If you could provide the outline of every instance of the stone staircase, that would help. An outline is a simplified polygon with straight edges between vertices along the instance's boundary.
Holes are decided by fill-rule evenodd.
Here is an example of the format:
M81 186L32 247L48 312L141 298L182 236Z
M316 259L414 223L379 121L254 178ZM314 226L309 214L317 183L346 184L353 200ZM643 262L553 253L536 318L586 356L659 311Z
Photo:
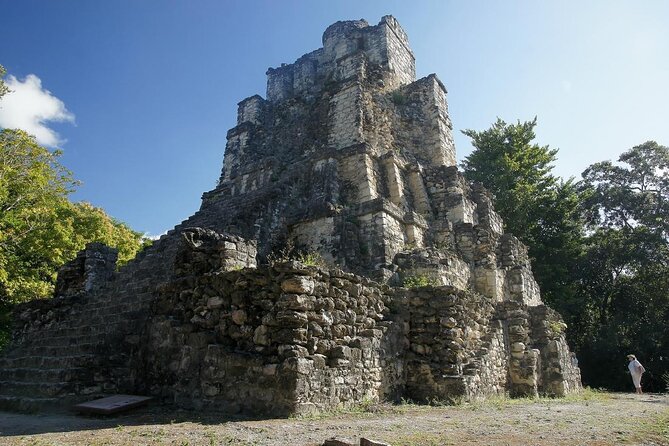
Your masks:
M10 348L0 360L0 410L32 410L40 408L65 409L69 404L118 389L102 387L100 383L105 372L114 370L114 358L107 353L105 345L110 336L124 332L122 320L130 322L139 315L124 310L130 306L119 302L114 305L106 305L96 300L75 302L68 306L66 302L54 302L53 307L45 312L45 308L25 311L23 316L27 321L24 332L20 334L20 342L15 342L16 348ZM45 327L41 322L42 318L50 319ZM119 350L126 350L123 346L119 345Z
M65 411L74 404L107 394L133 391L136 377L129 363L136 350L141 330L148 316L155 288L168 276L172 263L164 260L174 255L177 244L161 240L119 271L111 282L94 292L30 302L19 306L16 312L18 319L12 341L0 357L0 410L31 412L46 410L53 411Z

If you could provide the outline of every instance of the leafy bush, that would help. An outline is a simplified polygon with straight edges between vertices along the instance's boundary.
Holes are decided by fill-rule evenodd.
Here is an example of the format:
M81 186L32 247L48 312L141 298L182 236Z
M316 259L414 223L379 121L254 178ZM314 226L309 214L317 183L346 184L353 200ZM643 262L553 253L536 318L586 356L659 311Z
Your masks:
M434 278L427 275L415 275L411 276L407 276L403 281L403 286L406 288L416 288L430 286L434 286L438 285L437 280Z
M308 251L310 252L305 252L298 255L297 260L305 265L310 266L323 267L327 266L325 260L320 253L313 251Z
M399 91L393 91L391 95L391 101L396 105L402 105L406 104L407 100L406 96L401 92Z

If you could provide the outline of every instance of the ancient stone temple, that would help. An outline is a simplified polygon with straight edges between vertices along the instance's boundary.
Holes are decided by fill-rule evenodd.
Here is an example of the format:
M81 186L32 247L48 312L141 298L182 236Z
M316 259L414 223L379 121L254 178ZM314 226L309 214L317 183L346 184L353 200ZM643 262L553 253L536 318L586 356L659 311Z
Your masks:
M54 299L31 302L16 308L13 340L0 359L0 408L23 409L60 408L95 396L123 393L150 395L185 408L207 408L250 415L284 415L323 410L380 400L451 401L473 399L501 393L516 395L562 395L580 389L580 374L568 349L560 316L542 303L525 247L514 235L506 234L486 190L465 180L457 168L445 87L435 74L416 80L414 58L404 31L393 17L385 16L373 27L364 20L337 22L325 30L322 47L288 64L268 69L267 97L252 96L239 103L237 125L228 132L222 172L216 188L204 194L200 210L118 270L113 250L94 243L61 270Z

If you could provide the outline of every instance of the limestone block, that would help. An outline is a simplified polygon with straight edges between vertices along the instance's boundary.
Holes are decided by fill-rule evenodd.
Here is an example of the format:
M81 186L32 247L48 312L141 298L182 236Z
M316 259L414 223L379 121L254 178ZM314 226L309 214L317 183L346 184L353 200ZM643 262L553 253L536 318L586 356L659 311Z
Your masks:
M360 440L360 446L390 446L390 444L383 442L372 440L362 437Z
M283 370L292 371L296 372L303 375L308 375L312 372L313 368L313 361L309 359L301 357L290 357L285 359L281 366Z
M358 83L352 82L334 95L330 102L330 110L329 119L331 123L331 129L328 136L328 145L337 148L344 148L359 143L363 141L363 122L362 109L360 105L362 98L362 86Z
M409 189L413 198L414 205L417 212L423 215L427 215L431 214L431 207L429 199L423 179L418 169L410 169L408 173L408 183Z
M214 297L210 297L207 301L207 308L211 310L220 308L224 305L224 301L221 297L217 296L212 296Z
M351 348L347 346L344 346L340 345L330 350L329 355L330 358L334 358L349 359L352 357Z
M323 446L357 446L355 442L352 440L341 438L330 438L332 439L328 439L323 442Z
M253 338L253 342L258 345L266 346L270 344L268 327L264 325L260 325L255 329Z
M302 311L313 310L315 307L314 298L303 294L302 295L294 294L282 294L277 302L277 308L281 309L285 309L298 311Z
M258 95L254 95L238 103L238 112L237 125L241 124L245 122L249 122L255 124L260 124L262 120L262 116L264 109L264 105L265 101Z
M276 316L276 320L279 326L286 327L306 327L308 323L308 316L304 313L295 311L287 310L285 311L279 311Z
M286 293L301 294L312 294L314 290L314 281L310 277L304 276L295 276L285 280L281 283L281 287L282 291Z
M247 314L246 311L239 309L241 310L236 310L231 313L231 317L234 323L238 325L242 325L246 322L247 318Z
M440 320L441 325L442 325L448 328L453 328L457 326L457 321L452 317L442 317Z
M386 171L387 185L390 195L390 201L394 204L400 206L407 206L407 202L404 189L405 189L404 182L399 168L393 156L384 159L383 163Z
M521 352L525 350L525 344L521 342L516 342L511 345L511 351L514 352Z

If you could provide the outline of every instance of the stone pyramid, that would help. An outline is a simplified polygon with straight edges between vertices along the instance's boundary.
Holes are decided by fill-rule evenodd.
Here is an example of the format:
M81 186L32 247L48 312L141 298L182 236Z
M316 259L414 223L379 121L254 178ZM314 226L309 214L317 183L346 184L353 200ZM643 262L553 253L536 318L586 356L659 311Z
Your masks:
M454 401L504 393L513 395L564 394L580 389L580 372L568 348L560 316L542 303L525 247L516 237L505 233L487 190L467 182L457 168L445 87L435 74L415 80L415 62L406 34L395 19L388 15L373 27L363 20L338 22L325 29L322 47L286 65L269 69L266 100L256 95L239 102L237 125L228 132L222 173L217 188L204 194L200 210L168 233L129 264L116 270L114 250L93 243L60 271L55 298L27 303L16 308L13 341L0 358L0 408L24 410L67 407L70 403L114 393L144 393L181 407L206 408L255 416L306 413L379 400Z

